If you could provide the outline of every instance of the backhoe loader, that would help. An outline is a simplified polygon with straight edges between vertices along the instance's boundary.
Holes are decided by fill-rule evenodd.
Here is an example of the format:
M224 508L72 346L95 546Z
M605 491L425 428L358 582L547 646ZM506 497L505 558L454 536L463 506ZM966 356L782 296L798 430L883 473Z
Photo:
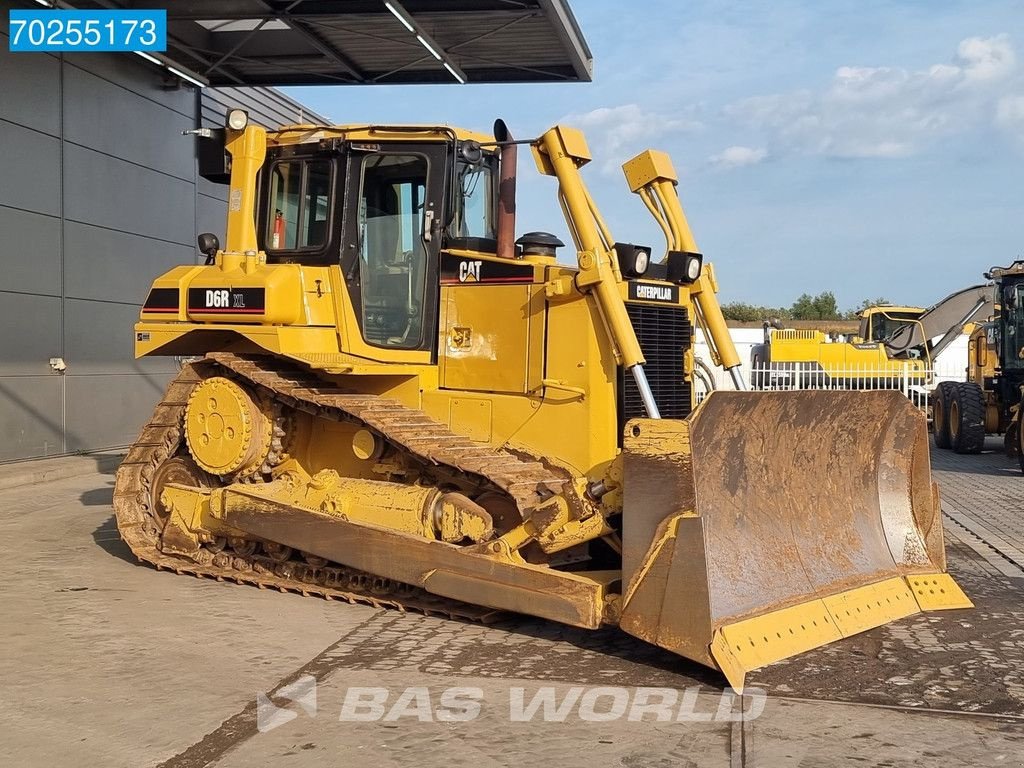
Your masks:
M269 132L232 110L226 129L202 129L203 141L224 141L218 152L203 151L205 177L229 180L226 242L200 235L208 264L176 267L155 280L135 329L136 354L190 356L117 472L114 506L120 533L138 558L166 570L349 601L483 620L500 611L518 612L589 629L609 625L720 671L739 690L749 670L922 610L971 606L947 572L937 494L930 477L925 420L897 393L714 391L694 408L692 340L695 322L703 328L721 365L741 389L740 362L717 303L715 274L698 250L676 192L677 178L667 155L649 149L623 165L627 181L666 234L666 255L652 260L650 248L614 240L579 172L591 158L583 133L558 125L532 141L516 142L500 120L492 136L443 126L296 125ZM540 174L552 177L576 250L575 267L557 262L558 237L543 232L515 235L516 150L528 145Z

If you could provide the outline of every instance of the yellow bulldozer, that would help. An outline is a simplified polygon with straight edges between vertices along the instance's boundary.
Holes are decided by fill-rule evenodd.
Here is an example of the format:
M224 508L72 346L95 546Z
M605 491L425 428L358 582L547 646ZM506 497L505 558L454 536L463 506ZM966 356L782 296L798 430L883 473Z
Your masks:
M114 505L119 531L136 556L160 569L349 601L477 619L508 610L593 630L607 624L722 672L737 690L749 670L922 610L971 606L947 572L937 494L930 477L925 419L896 393L714 391L694 408L692 337L697 322L740 387L739 362L717 303L715 276L696 246L676 191L677 178L667 155L650 149L624 164L625 177L667 236L667 255L652 260L650 248L614 240L579 172L591 158L583 133L563 125L519 143L499 120L492 136L443 126L295 125L268 132L234 109L224 129L203 129L205 176L229 181L226 242L200 235L207 264L176 267L155 280L135 329L136 354L189 356L117 473ZM576 252L575 267L557 262L558 238L537 231L515 237L516 147L528 145L541 175L553 177Z

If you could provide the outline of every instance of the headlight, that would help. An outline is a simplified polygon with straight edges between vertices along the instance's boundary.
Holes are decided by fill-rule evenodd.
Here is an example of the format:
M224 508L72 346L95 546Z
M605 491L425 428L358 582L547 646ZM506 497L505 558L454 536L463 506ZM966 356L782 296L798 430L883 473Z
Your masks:
M614 248L620 270L626 279L638 278L643 276L647 271L650 265L650 248L624 243L615 243Z
M667 279L678 284L693 283L701 277L703 255L699 253L676 251L669 251L668 260Z
M635 268L638 273L643 274L647 272L650 260L649 254L645 251L641 250L637 252L634 264L635 264Z
M239 109L233 109L228 112L227 117L227 126L231 129L237 131L241 131L247 126L248 120L248 114L245 110Z

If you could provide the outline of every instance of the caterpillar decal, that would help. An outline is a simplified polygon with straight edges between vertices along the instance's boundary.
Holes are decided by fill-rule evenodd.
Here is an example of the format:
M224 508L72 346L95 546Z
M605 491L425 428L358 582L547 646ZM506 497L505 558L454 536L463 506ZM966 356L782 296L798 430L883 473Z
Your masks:
M533 265L507 261L493 261L457 256L445 253L441 258L441 281L442 285L465 284L488 284L503 283L524 284L533 283Z

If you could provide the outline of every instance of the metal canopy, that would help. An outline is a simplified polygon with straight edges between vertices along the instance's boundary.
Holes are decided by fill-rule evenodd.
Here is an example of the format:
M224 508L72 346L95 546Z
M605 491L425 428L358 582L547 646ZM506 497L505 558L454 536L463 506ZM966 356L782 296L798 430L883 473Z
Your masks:
M168 16L168 50L165 56L214 85L405 84L420 83L590 81L593 59L566 0L173 0L162 3L149 0L107 0L105 7L167 7Z

